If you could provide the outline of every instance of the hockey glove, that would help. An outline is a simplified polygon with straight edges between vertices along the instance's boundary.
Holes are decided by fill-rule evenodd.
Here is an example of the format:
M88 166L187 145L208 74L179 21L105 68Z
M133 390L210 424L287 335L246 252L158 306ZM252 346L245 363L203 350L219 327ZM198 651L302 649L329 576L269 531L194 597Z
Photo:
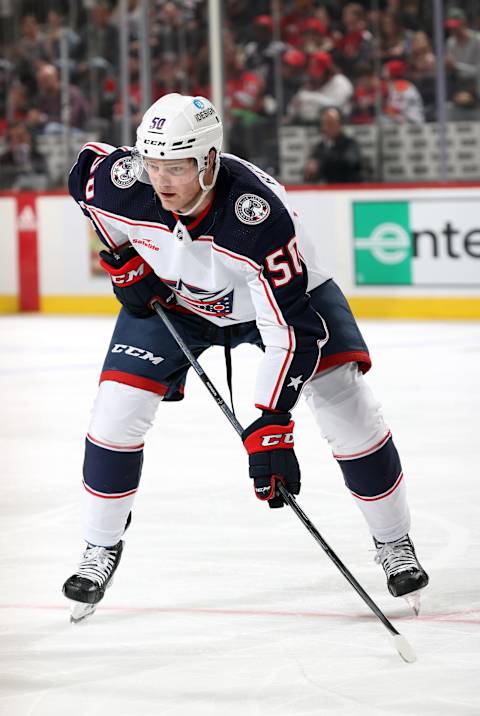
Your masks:
M157 300L166 308L171 307L175 302L175 297L171 290L158 278L150 266L137 252L132 246L125 249L121 249L117 252L112 252L105 250L100 251L100 265L110 276L115 296L124 307L129 314L139 318L147 318L154 314L151 304L152 300Z
M274 508L284 507L284 501L277 489L277 482L281 482L291 494L298 494L300 490L300 468L294 450L293 430L294 426L290 413L277 414L271 413L265 413L262 417L253 422L242 434L242 439L249 456L249 473L254 482L254 490L258 499L268 501L269 507Z

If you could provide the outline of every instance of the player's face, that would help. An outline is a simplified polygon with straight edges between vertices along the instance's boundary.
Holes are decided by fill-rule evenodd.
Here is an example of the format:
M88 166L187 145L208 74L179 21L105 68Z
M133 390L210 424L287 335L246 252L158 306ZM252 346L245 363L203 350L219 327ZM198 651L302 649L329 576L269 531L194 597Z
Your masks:
M144 165L149 177L150 181L164 208L169 211L187 208L194 200L201 189L198 179L198 171L196 161L192 159L166 160L153 159L144 159Z

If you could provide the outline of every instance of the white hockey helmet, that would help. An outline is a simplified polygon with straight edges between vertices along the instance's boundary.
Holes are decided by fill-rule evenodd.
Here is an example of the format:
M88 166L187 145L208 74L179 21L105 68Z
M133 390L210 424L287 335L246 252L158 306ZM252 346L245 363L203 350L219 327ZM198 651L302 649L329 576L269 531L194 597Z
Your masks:
M171 93L160 98L146 111L137 130L137 141L132 154L137 178L146 183L150 183L147 173L143 165L143 159L162 159L166 160L192 158L196 160L202 189L206 189L203 180L203 175L208 166L208 157L211 149L217 150L214 171L214 184L219 168L219 156L222 144L223 130L221 119L216 109L209 100L203 97L184 96L177 93Z

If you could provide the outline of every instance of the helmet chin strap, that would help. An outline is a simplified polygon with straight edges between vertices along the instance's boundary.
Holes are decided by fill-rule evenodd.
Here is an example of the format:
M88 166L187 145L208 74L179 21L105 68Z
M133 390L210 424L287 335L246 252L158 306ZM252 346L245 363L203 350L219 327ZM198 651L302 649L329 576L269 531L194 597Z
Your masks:
M193 204L182 210L176 208L175 213L182 216L186 216L197 209L205 199L212 189L214 188L220 167L219 159L217 157L215 164L214 172L211 184L205 186L204 179L206 169L201 170L199 174L199 182L201 189L194 201Z

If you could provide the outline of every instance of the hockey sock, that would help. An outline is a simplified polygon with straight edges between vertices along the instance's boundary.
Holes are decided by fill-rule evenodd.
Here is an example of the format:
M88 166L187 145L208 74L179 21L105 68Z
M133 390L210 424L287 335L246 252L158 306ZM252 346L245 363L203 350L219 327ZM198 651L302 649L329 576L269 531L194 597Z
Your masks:
M125 531L129 516L140 479L143 460L143 450L131 451L117 451L103 448L94 444L87 439L86 441L83 474L86 493L84 538L91 544L106 546L117 543Z
M336 456L347 487L351 492L369 527L371 534L379 540L385 542L395 540L406 534L410 528L410 518L402 469L399 456L390 435L383 445L369 454L358 457L352 456Z

